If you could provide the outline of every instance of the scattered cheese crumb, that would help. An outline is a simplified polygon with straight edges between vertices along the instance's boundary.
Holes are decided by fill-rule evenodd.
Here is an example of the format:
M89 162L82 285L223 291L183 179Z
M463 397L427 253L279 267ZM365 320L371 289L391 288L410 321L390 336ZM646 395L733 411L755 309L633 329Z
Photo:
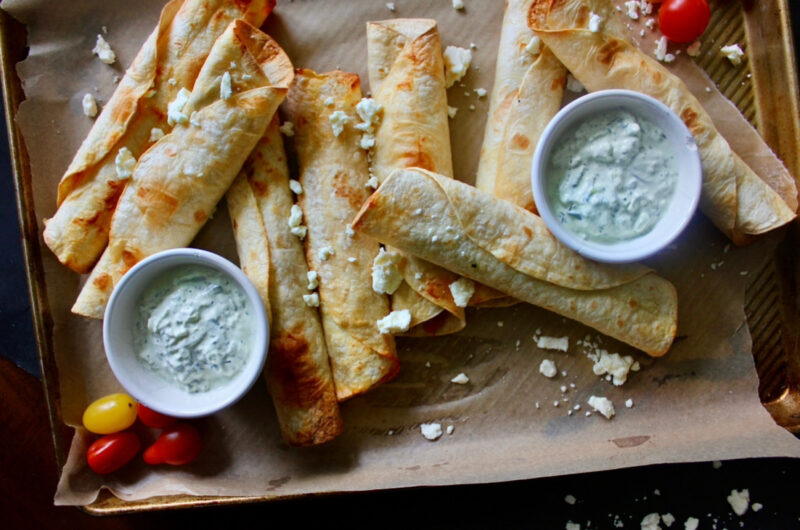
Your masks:
M568 336L558 337L541 336L536 339L538 348L544 349L555 350L566 352L568 350L569 342Z
M378 255L373 259L372 274L372 288L377 293L384 294L393 294L399 287L403 280L397 260L398 256L394 253L386 252L384 248L380 248Z
M448 285L454 300L455 305L462 308L467 307L468 303L475 291L475 285L473 281L463 277Z
M717 460L712 462L712 466L714 469L718 469L722 467L722 462Z
M334 104L334 98L331 96L329 96L324 102L325 105L329 107L333 106Z
M319 307L320 303L319 297L318 293L313 293L307 294L302 295L304 301L307 306L312 307Z
M624 3L627 10L627 16L636 21L639 17L638 9L639 5L637 0L629 0Z
M532 55L536 55L540 54L541 50L541 39L537 36L533 36L526 46L526 51Z
M102 36L98 34L95 46L92 50L92 53L97 55L98 57L103 63L111 65L116 61L116 56L109 44Z
M576 503L576 499L573 495L569 494L565 496L564 501L568 504L573 505Z
M288 137L293 137L295 133L294 130L294 124L290 121L285 121L279 128L280 133Z
M570 73L567 76L566 88L570 91L577 93L582 92L584 89L583 85Z
M667 527L671 527L674 522L675 522L675 518L671 513L661 514L661 520Z
M711 93L712 90L711 87L706 87L705 90L707 93Z
M131 151L127 147L123 147L119 150L115 160L116 172L119 179L125 179L130 178L137 161L133 156Z
M288 222L289 227L297 227L301 225L303 220L303 212L301 208L297 204L293 204L291 208L289 217Z
M595 13L591 13L590 15L588 27L591 32L596 33L600 30L601 23L603 22L603 18Z
M169 125L173 126L176 124L184 124L189 121L187 116L182 111L192 93L185 88L181 88L172 102L168 103L168 113L167 120Z
M448 425L446 429L446 433L449 435L453 434L454 430L454 425Z
M379 182L376 176L371 176L368 180L365 186L373 189L377 189L379 186Z
M441 424L437 423L424 423L420 425L421 434L428 440L434 441L442 436L442 431Z
M459 10L464 10L465 6L464 1L462 0L452 0L452 5L454 9Z
M165 134L162 129L158 128L152 128L150 132L149 142L155 142L165 136Z
M391 11L394 12L396 8L394 3L392 2L390 2L385 4L386 8Z
M383 318L377 321L378 330L383 334L392 334L404 332L409 329L411 321L411 315L409 309L406 309L393 311Z
M628 408L632 408L634 405L633 399L630 398L625 401L625 406Z
M656 22L655 18L650 18L645 21L645 25L648 29L653 30Z
M469 382L469 378L466 374L462 372L457 375L450 380L453 383L463 385L468 383Z
M300 195L303 193L303 189L301 183L298 181L294 179L290 179L289 182L289 187L292 192L296 195ZM292 122L288 122L286 123L290 123Z
M329 257L334 255L335 253L334 249L329 246L326 246L318 250L318 259L321 261L326 261Z
M482 98L486 96L487 95L487 91L483 88L478 88L474 90L478 98Z
M349 257L348 256L347 261L350 263L356 263L357 259L356 257L351 257L353 256Z
M552 378L557 374L557 370L556 366L554 362L548 359L545 359L541 361L539 368L539 372L546 377Z
M351 121L350 117L344 112L340 110L337 110L332 113L329 118L332 128L334 136L337 137L343 132L345 124Z
M82 106L83 112L87 117L94 118L97 114L98 110L96 101L93 95L87 92L83 97L82 102Z
M697 529L699 525L699 521L698 519L693 517L688 517L684 524L684 530L697 530Z
M660 530L659 521L660 523L660 515L657 513L650 513L643 518L641 522L641 530Z
M290 227L290 233L291 233L297 237L302 240L306 237L307 233L307 229L308 230L306 226L297 226L295 227Z
M474 111L476 109L475 105L469 105L469 110L473 110Z
M565 526L565 530L581 530L581 528L580 524L572 522L573 521L568 521Z
M656 45L655 54L656 59L660 61L664 61L666 57L668 44L666 36L662 36L661 38L656 41Z
M355 128L363 132L360 144L363 149L368 150L375 146L375 128L380 121L381 117L382 106L376 102L371 98L362 98L356 106L356 111L362 122L355 125Z
M701 41L696 41L687 47L686 51L689 56L694 57L698 56L700 52L701 45Z
M608 374L612 379L614 386L622 386L626 381L630 370L637 371L638 367L632 356L622 356L617 353L610 354L605 350L600 349L595 353L588 354L588 357L594 361L593 372L597 375L602 376Z
M639 0L639 8L642 15L647 15L651 14L653 10L653 6L650 2L649 0Z
M758 502L751 504L751 508L753 512L757 512L761 510L763 507L764 506L760 503L756 503Z
M307 271L307 279L308 283L307 288L309 290L314 290L318 287L319 283L319 275L317 271Z
M742 58L744 57L744 53L737 43L736 44L728 45L721 48L720 53L727 57L734 66L740 66L742 62Z
M736 514L740 516L747 512L749 505L750 498L748 489L743 489L741 490L732 490L730 494L727 498L727 500Z
M604 397L600 397L592 395L588 400L588 404L596 411L600 413L608 419L611 419L615 414L613 403L608 399Z
M456 115L458 110L458 108L450 106L447 107L447 111L449 118L453 119Z
M222 74L220 85L220 96L222 100L228 100L233 94L231 74L227 71Z
M346 226L345 232L348 237L352 237L355 236L355 232L352 227L348 225L349 226Z
M470 66L472 58L472 54L470 50L454 46L447 46L443 54L445 70L446 86L448 88L463 78Z

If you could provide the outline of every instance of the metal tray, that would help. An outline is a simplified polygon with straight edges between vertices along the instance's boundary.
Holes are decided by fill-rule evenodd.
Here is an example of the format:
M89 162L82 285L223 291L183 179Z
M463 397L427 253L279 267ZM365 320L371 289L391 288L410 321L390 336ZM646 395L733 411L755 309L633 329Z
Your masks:
M747 43L748 59L741 68L733 68L718 54L701 54L699 63L723 92L755 127L796 178L800 173L800 102L788 4L788 0L775 0L771 2L718 1L715 5L708 31L703 38L703 52L720 41ZM758 397L777 423L793 433L800 433L800 310L798 306L800 229L796 220L788 229L784 240L764 268L753 275L747 289L745 309L753 341L753 353L760 382ZM39 360L50 420L57 464L60 470L65 462L72 431L61 421L59 386L53 347L53 322L47 300L41 255L42 242L34 215L30 163L23 139L15 121L16 110L25 97L15 67L26 55L26 27L0 9L0 67L12 166ZM270 501L278 496L236 497L196 497L184 495L160 497L131 502L122 501L104 490L95 502L83 509L93 515L108 515L166 509Z

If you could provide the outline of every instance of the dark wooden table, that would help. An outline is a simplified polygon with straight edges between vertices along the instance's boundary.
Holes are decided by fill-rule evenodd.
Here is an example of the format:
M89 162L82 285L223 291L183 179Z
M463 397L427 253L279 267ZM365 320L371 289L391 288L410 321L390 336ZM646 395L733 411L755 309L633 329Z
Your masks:
M97 518L70 507L54 507L52 500L58 478L34 341L6 138L0 138L0 345L0 529L35 528L105 529L132 528L158 529L192 525L203 527L267 527L278 524L304 528L316 527L525 528L564 528L568 520L581 524L581 528L616 528L614 521L622 522L624 528L639 528L642 517L653 512L674 514L676 521L670 528L681 530L688 516L699 518L701 529L744 528L784 529L800 527L800 503L797 496L800 460L784 459L755 459L724 462L718 469L711 462L655 466L499 484L417 489L312 498L230 508L213 508ZM748 488L753 501L763 504L764 509L737 517L725 499L732 489ZM791 4L796 49L800 40L800 5ZM569 494L578 500L572 505L564 500Z

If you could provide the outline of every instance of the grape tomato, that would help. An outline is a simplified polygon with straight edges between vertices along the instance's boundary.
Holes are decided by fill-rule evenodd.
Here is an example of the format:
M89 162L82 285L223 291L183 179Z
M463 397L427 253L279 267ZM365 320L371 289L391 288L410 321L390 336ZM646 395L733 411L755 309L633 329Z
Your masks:
M659 24L661 31L669 40L680 43L687 43L697 40L703 33L707 27L710 19L710 9L706 0L664 0L659 10Z
M83 415L82 419L84 427L91 432L98 434L109 434L122 431L128 428L136 421L137 413L137 402L130 396L123 393L116 393L99 398L88 406Z
M103 436L96 441L87 449L87 462L89 466L95 473L102 474L107 474L116 471L132 460L141 448L141 443L137 435L131 432L119 432Z
M202 448L202 439L197 429L188 423L177 423L163 431L155 443L145 450L143 458L146 463L153 465L163 464L176 465L184 465L192 461L199 455Z
M153 410L140 403L138 405L138 415L139 419L145 426L153 428L163 429L170 426L176 422L176 418L163 414Z

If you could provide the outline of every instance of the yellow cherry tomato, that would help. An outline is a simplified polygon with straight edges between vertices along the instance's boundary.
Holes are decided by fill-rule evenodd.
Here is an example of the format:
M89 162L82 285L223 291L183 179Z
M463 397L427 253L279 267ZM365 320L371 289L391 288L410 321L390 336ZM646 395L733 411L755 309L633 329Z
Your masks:
M84 412L82 420L86 429L97 434L111 434L127 429L137 420L137 402L129 395L122 393L117 393L102 397L90 404Z

